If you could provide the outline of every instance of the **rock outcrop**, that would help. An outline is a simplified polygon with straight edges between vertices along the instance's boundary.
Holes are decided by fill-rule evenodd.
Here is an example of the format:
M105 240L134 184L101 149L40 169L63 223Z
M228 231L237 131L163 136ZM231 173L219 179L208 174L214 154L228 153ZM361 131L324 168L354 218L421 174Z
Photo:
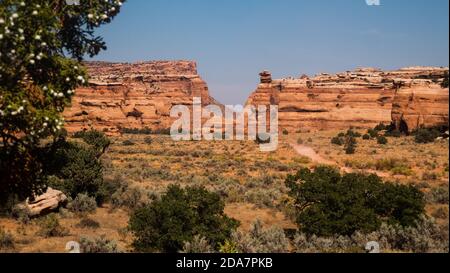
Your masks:
M423 86L425 87L408 88L399 90L396 95L393 104L392 115L392 119L397 129L408 133L417 129L427 127L438 127L442 126L448 128L449 120L449 91L438 86Z
M279 127L289 131L331 129L345 129L350 127L365 128L370 128L381 122L388 124L392 121L404 120L407 124L408 130L421 126L433 126L437 124L448 123L448 89L442 89L440 85L448 68L420 67L414 67L385 72L374 68L364 68L331 75L326 73L320 74L311 78L305 75L298 78L273 79L268 71L261 72L261 82L255 92L248 98L247 105L279 105ZM416 94L415 99L410 103L410 94Z
M90 75L89 87L77 89L71 105L64 113L66 124L65 128L70 132L93 128L112 134L118 133L121 128L149 128L153 130L169 129L173 121L170 117L170 110L173 105L181 105L192 106L192 97L201 97L203 105L218 104L209 94L207 85L200 77L197 72L196 62L187 61L155 61L157 62L125 63L90 62L85 64Z
M42 216L57 210L62 206L66 205L68 200L66 195L60 191L52 189L53 188L48 188L46 192L42 195L38 196L32 201L28 200L21 204L17 206L18 210L24 211L31 217Z

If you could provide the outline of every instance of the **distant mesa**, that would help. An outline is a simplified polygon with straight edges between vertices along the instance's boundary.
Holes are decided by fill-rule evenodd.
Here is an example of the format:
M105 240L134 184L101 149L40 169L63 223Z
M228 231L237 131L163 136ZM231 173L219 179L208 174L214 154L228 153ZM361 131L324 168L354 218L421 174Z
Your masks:
M448 74L448 68L416 66L387 72L376 68L362 68L335 74L322 73L311 77L304 75L294 78L273 79L270 71L265 70L260 73L260 83L247 100L246 105L279 105L279 125L282 130L295 131L300 130L345 129L350 127L369 128L381 122L388 124L392 122L400 129L409 132L418 128L442 125L448 126L449 90L440 86ZM175 105L192 105L193 97L201 97L203 106L214 104L224 107L211 96L206 82L198 75L196 62L191 61L155 61L134 63L90 62L85 63L90 76L89 87L78 88L71 107L64 112L67 130L71 132L92 128L116 135L123 128L165 130L171 126L173 120L170 116L170 109Z
M296 131L302 129L318 130L325 129L345 129L351 126L359 128L370 128L382 122L387 124L393 122L399 129L410 132L421 127L448 126L449 91L440 85L448 75L448 68L434 67L421 67L417 66L391 71L385 71L375 68L358 68L354 70L335 74L321 73L313 77L305 75L295 78L272 79L270 72L266 70L260 73L260 84L247 100L247 105L267 105L275 103L280 107L279 122L280 128L290 131Z
M170 109L175 105L192 105L192 97L201 97L203 105L220 104L210 96L207 84L202 80L197 71L197 63L190 61L155 61L151 62L127 63L97 62L85 62L90 77L89 87L77 89L71 107L64 112L67 131L72 132L94 128L110 134L118 134L121 128L164 130L170 127L173 121L170 115Z

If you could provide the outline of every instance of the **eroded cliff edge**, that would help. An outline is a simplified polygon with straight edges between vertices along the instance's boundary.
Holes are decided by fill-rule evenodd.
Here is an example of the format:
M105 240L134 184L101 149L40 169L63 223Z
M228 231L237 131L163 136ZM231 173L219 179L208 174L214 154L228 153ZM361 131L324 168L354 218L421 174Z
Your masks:
M392 122L401 130L410 132L420 127L448 126L448 120L449 90L442 86L445 76L448 80L448 68L428 67L410 67L392 71L383 71L372 68L363 68L336 74L330 74L324 73L311 77L304 75L298 78L272 79L270 72L265 71L260 74L260 84L247 101L247 105L279 105L279 129L291 131L331 129L346 129L350 127L363 128L370 128L381 122L388 124Z
M170 109L175 105L183 105L192 106L192 97L202 97L202 105L220 104L209 95L208 87L198 74L196 63L191 61L154 61L152 62L128 63L91 62L84 63L90 76L89 87L77 89L71 105L64 113L66 124L65 128L70 132L93 128L111 134L118 133L121 128L149 128L153 130L163 130L171 127L173 120L170 116Z

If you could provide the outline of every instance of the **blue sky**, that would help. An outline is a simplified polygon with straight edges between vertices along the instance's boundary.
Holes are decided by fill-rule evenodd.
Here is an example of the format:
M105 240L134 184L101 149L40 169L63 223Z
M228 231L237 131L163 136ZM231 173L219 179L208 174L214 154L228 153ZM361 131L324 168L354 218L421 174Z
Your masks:
M258 73L267 68L276 77L298 76L304 73L311 75L322 72L339 72L367 66L390 69L414 65L448 66L449 54L449 0L381 0L381 6L367 6L365 0L129 0L123 6L122 12L112 23L101 28L98 32L107 42L108 50L97 56L95 60L118 61L171 60L197 60L200 75L206 80L213 96L224 104L242 104L255 88L259 79Z

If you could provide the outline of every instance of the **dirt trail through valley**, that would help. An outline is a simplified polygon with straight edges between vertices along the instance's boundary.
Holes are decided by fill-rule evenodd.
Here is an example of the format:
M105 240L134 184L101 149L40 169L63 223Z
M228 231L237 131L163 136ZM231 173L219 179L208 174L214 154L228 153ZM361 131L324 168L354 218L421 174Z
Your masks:
M304 145L289 143L290 145L299 155L304 156L309 158L314 162L319 164L337 166L343 172L348 173L355 172L359 172L362 170L357 170L347 167L344 166L342 167L337 164L337 162L327 159L318 154L314 149L308 146ZM384 172L372 170L366 170L367 173L372 173L384 178L390 176L390 174Z

